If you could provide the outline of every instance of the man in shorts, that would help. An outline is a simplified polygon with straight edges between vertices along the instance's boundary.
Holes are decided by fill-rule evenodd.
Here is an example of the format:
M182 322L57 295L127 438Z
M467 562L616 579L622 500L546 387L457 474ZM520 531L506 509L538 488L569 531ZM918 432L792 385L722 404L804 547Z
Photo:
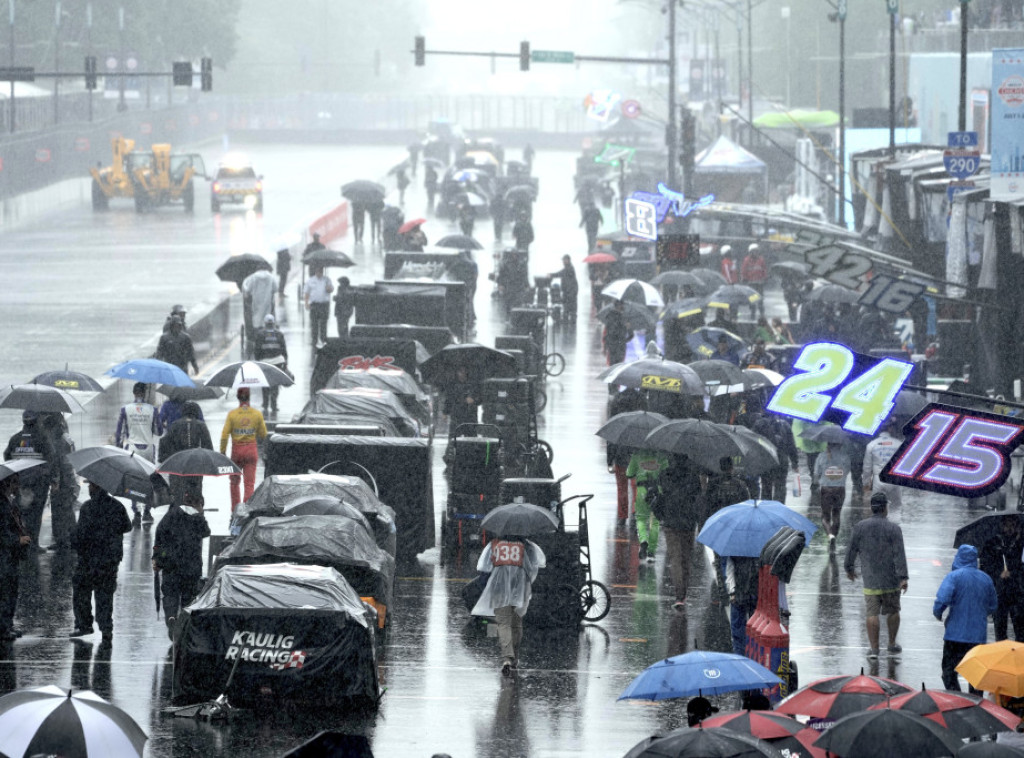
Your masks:
M908 586L908 571L902 532L899 526L887 520L888 499L884 492L876 492L871 499L872 516L857 523L854 527L845 560L845 570L850 581L856 580L855 561L860 556L866 607L866 625L870 648L868 654L868 659L877 659L879 655L880 615L886 615L889 640L888 652L895 655L903 650L896 640L900 622L900 593L906 593Z

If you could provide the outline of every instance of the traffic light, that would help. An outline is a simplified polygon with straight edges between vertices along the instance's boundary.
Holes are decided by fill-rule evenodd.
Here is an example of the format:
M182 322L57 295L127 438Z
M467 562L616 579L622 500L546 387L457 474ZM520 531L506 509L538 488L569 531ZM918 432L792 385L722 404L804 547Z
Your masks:
M212 58L204 57L201 60L200 74L201 72L201 91L211 91L213 78L212 67Z
M425 66L425 36L416 36L414 41L415 41L414 55L415 59L415 66Z
M530 68L530 61L531 57L530 48L530 44L527 40L520 43L520 52L519 56L520 62L520 71L528 71Z
M193 71L192 62L174 62L172 65L172 77L174 86L192 86L193 82Z
M97 89L97 60L95 56L85 56L85 86L87 90L93 90Z

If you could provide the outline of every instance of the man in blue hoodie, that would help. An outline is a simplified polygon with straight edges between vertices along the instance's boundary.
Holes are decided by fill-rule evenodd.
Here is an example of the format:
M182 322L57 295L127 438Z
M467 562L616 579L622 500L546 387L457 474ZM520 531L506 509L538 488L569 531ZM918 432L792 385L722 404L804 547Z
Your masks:
M997 594L991 578L978 568L978 551L973 545L961 545L953 562L952 569L943 580L938 590L933 608L933 615L941 622L943 613L948 607L949 613L945 621L944 645L941 668L943 685L948 690L961 691L955 668L973 646L987 642L987 617L996 611L998 604ZM979 690L969 687L972 693L978 694Z

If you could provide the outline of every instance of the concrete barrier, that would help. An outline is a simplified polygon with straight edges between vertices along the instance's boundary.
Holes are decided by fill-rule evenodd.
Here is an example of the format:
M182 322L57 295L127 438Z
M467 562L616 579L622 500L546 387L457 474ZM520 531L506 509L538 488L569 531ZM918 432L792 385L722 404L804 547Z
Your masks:
M35 219L42 215L70 205L79 205L85 202L91 202L91 178L86 176L75 179L64 180L40 189L0 200L0 228L11 228Z

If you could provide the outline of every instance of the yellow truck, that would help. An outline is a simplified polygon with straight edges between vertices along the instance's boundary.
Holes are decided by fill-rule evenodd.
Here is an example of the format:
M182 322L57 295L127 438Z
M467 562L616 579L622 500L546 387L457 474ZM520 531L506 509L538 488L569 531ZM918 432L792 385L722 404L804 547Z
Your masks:
M187 213L194 210L194 180L196 176L206 178L204 161L199 154L172 154L170 144L156 144L148 151L134 150L134 141L120 137L112 140L113 161L110 167L91 169L93 210L106 210L112 197L133 197L136 211L141 213L152 207L180 202Z

